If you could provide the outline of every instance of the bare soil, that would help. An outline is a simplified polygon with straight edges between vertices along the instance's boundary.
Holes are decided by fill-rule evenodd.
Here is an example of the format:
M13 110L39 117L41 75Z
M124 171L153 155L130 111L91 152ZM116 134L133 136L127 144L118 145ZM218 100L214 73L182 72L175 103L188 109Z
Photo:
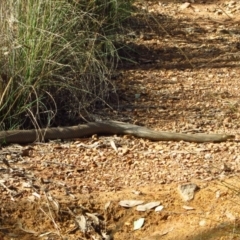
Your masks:
M1 194L0 239L53 239L140 239L144 240L163 239L240 239L239 175L240 169L239 143L240 131L240 102L239 97L240 77L240 1L192 1L188 4L180 1L143 1L135 3L138 11L126 25L127 48L121 50L127 59L131 56L132 62L122 62L115 80L120 102L107 109L94 113L96 118L125 121L165 131L193 133L200 132L235 134L236 140L217 144L209 143L200 144L181 142L153 142L128 136L93 136L89 138L31 144L26 146L14 145L3 147L0 152L0 187ZM157 213L154 209L138 212L135 207L127 208L119 205L120 200L142 200L146 203L158 200L163 209ZM192 201L184 202L178 191L178 186L185 183L196 183L199 188ZM144 224L139 230L134 230L134 221L144 218Z

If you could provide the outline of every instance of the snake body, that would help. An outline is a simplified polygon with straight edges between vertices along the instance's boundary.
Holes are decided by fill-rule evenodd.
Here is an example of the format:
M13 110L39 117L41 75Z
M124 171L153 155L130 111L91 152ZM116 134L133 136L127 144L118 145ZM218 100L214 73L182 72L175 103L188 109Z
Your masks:
M181 141L202 143L205 142L223 142L236 137L234 135L220 134L209 134L203 133L191 134L168 132L157 131L149 128L127 123L116 121L107 121L105 122L91 122L75 126L66 127L48 128L41 129L23 130L18 130L0 131L0 143L7 143L5 144L14 143L22 143L43 142L48 140L59 139L68 139L79 138L93 135L94 134L111 134L130 135L141 138L144 138L155 141Z

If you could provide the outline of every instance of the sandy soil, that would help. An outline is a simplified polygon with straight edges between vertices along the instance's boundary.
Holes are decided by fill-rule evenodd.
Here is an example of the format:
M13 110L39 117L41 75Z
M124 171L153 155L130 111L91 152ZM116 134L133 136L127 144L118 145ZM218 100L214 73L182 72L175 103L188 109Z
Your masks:
M200 132L235 134L235 140L217 144L209 143L201 144L181 142L156 142L125 136L94 136L84 139L75 139L71 141L58 141L24 146L14 145L3 147L0 152L1 219L0 239L74 239L140 239L144 240L163 239L240 239L239 175L240 169L239 142L240 132L239 128L240 106L239 94L240 58L240 1L192 1L188 4L180 1L141 1L136 4L138 11L126 25L126 34L127 48L122 50L122 54L134 61L121 63L115 81L119 95L119 103L103 111L94 113L98 118L125 121L165 131L193 133ZM163 209L157 212L153 209L144 211L137 211L135 207L128 208L118 205L121 200L142 200L146 203L158 200ZM185 202L180 196L178 186L185 183L195 183L199 188L192 201ZM134 230L134 222L144 218L144 224L138 230Z

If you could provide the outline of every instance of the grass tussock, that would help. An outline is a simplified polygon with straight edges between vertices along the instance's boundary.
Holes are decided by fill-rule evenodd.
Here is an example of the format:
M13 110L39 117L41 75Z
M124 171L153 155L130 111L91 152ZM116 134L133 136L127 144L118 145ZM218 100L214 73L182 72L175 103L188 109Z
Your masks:
M0 4L0 14L1 18L0 27L0 130L16 128L42 127L59 124L63 125L79 117L82 111L93 109L96 105L107 100L109 92L113 87L109 80L110 76L117 64L118 58L113 42L116 41L116 31L120 26L122 21L130 15L131 1L97 0L78 1L56 0L23 0L19 1L9 0Z

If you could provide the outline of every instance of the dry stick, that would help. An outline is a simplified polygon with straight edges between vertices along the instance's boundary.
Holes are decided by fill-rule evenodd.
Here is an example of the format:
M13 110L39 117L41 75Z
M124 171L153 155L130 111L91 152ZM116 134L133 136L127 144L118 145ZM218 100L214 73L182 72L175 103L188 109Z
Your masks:
M169 132L163 132L154 130L144 127L122 122L114 121L109 121L105 122L92 122L85 124L75 126L65 127L52 128L27 130L20 130L0 131L0 143L30 143L38 141L44 141L56 139L68 139L79 138L93 135L94 134L113 134L130 135L141 138L144 138L155 141L182 141L202 143L205 142L223 142L236 137L234 135L220 134L204 134L206 133L189 134Z
M216 4L215 4L217 8L219 8L231 21L233 19L220 5Z
M238 54L240 52L235 52L237 53L226 53L218 56L214 58L206 63L203 64L198 67L199 68L201 68L208 65L213 62L224 57L229 56L233 56Z
M4 183L0 182L0 184L10 195L12 201L16 201L15 200L12 195L13 195L13 190L9 189Z

